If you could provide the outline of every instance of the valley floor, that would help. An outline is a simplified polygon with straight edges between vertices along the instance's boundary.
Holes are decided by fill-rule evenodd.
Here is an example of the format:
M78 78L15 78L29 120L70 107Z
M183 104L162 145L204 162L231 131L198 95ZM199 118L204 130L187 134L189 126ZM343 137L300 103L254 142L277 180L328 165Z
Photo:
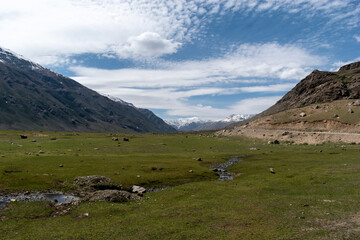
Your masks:
M71 206L64 215L54 215L56 204L47 202L13 202L0 212L0 239L360 239L360 202L359 198L360 168L359 154L360 148L359 144L327 143L316 145L305 145L269 144L265 141L238 136L216 136L212 133L157 135L152 134L140 135L72 133L43 133L0 131L0 193L44 191L76 192L73 179L79 176L100 175L110 178L117 184L126 187L134 184L146 187L169 187L162 191L145 193L142 199L123 203L109 202L84 202L77 206ZM235 156L241 156L242 161L228 168L234 177L232 181L217 181L218 176L210 169ZM27 135L28 139L21 139L19 135ZM113 141L112 137L117 137L119 141ZM130 139L123 142L123 137ZM269 172L272 167L275 173Z

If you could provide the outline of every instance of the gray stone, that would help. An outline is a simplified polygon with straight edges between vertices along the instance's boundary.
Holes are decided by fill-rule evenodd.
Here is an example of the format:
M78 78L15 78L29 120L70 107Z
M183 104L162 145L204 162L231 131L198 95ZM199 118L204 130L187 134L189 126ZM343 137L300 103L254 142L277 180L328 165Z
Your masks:
M136 199L141 199L141 197L135 194L133 194L129 192L121 190L102 190L100 191L96 191L88 194L84 199L85 201L89 201L94 202L98 201L117 202L125 202L129 200Z
M135 193L142 193L146 192L146 189L143 187L135 185L133 185L132 188L132 192Z
M306 115L306 113L305 112L301 112L300 115L300 117L305 117Z

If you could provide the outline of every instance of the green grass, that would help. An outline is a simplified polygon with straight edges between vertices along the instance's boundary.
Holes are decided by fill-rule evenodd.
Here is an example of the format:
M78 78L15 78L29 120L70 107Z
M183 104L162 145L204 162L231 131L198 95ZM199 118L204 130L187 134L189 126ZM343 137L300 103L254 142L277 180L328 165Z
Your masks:
M346 148L330 143L317 146L309 145L269 145L264 142L235 137L231 138L214 138L212 134L136 135L127 135L131 142L111 142L111 136L104 134L88 134L70 135L66 133L43 133L50 136L36 138L36 143L31 142L32 138L23 141L18 138L19 132L0 132L0 156L5 155L0 161L0 189L19 190L42 190L46 189L69 190L73 188L72 179L77 176L92 174L105 175L122 185L141 184L148 186L173 186L172 188L158 192L145 194L142 200L125 203L85 203L72 210L69 215L54 218L50 216L54 209L47 203L11 203L10 208L0 213L0 239L360 239L360 204L359 191L360 176L359 145L345 145ZM213 181L217 177L208 169L211 165L224 161L233 155L250 155L241 162L228 169L237 176L233 181ZM152 166L165 168L161 171L151 171ZM37 156L39 144L45 153ZM249 147L258 147L260 151L250 151ZM89 218L80 218L85 213L89 213ZM205 161L199 162L193 159L199 157ZM274 168L275 174L269 172L270 167ZM59 168L58 164L63 164L64 168ZM54 136L58 140L49 140ZM192 174L187 171L194 170Z

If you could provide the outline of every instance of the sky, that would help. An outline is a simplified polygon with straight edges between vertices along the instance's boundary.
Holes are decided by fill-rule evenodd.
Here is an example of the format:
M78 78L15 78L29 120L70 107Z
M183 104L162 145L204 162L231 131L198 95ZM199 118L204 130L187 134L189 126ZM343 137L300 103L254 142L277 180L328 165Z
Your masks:
M305 77L315 69L327 71L335 71L344 64L360 60L360 0L50 0L0 0L0 47L7 48L31 60L71 78L102 94L116 97L133 104L138 107L150 109L163 119L171 119L197 117L206 120L222 119L232 114L256 114L271 106Z

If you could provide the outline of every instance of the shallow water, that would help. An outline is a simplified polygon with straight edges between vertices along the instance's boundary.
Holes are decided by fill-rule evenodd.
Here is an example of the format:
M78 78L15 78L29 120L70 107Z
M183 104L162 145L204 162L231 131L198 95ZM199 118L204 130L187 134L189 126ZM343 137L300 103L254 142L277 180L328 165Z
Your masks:
M218 170L217 173L219 176L220 177L216 180L224 181L222 180L233 180L233 178L232 174L227 171L227 169L228 167L237 163L241 161L241 159L239 159L239 156L233 156L226 162L218 165L213 169L217 169Z
M74 200L78 200L80 198L70 195L59 192L57 193L33 193L25 194L27 193L22 194L10 195L12 194L0 195L0 211L6 207L10 202L19 201L31 202L36 201L46 201L62 203L68 203Z

